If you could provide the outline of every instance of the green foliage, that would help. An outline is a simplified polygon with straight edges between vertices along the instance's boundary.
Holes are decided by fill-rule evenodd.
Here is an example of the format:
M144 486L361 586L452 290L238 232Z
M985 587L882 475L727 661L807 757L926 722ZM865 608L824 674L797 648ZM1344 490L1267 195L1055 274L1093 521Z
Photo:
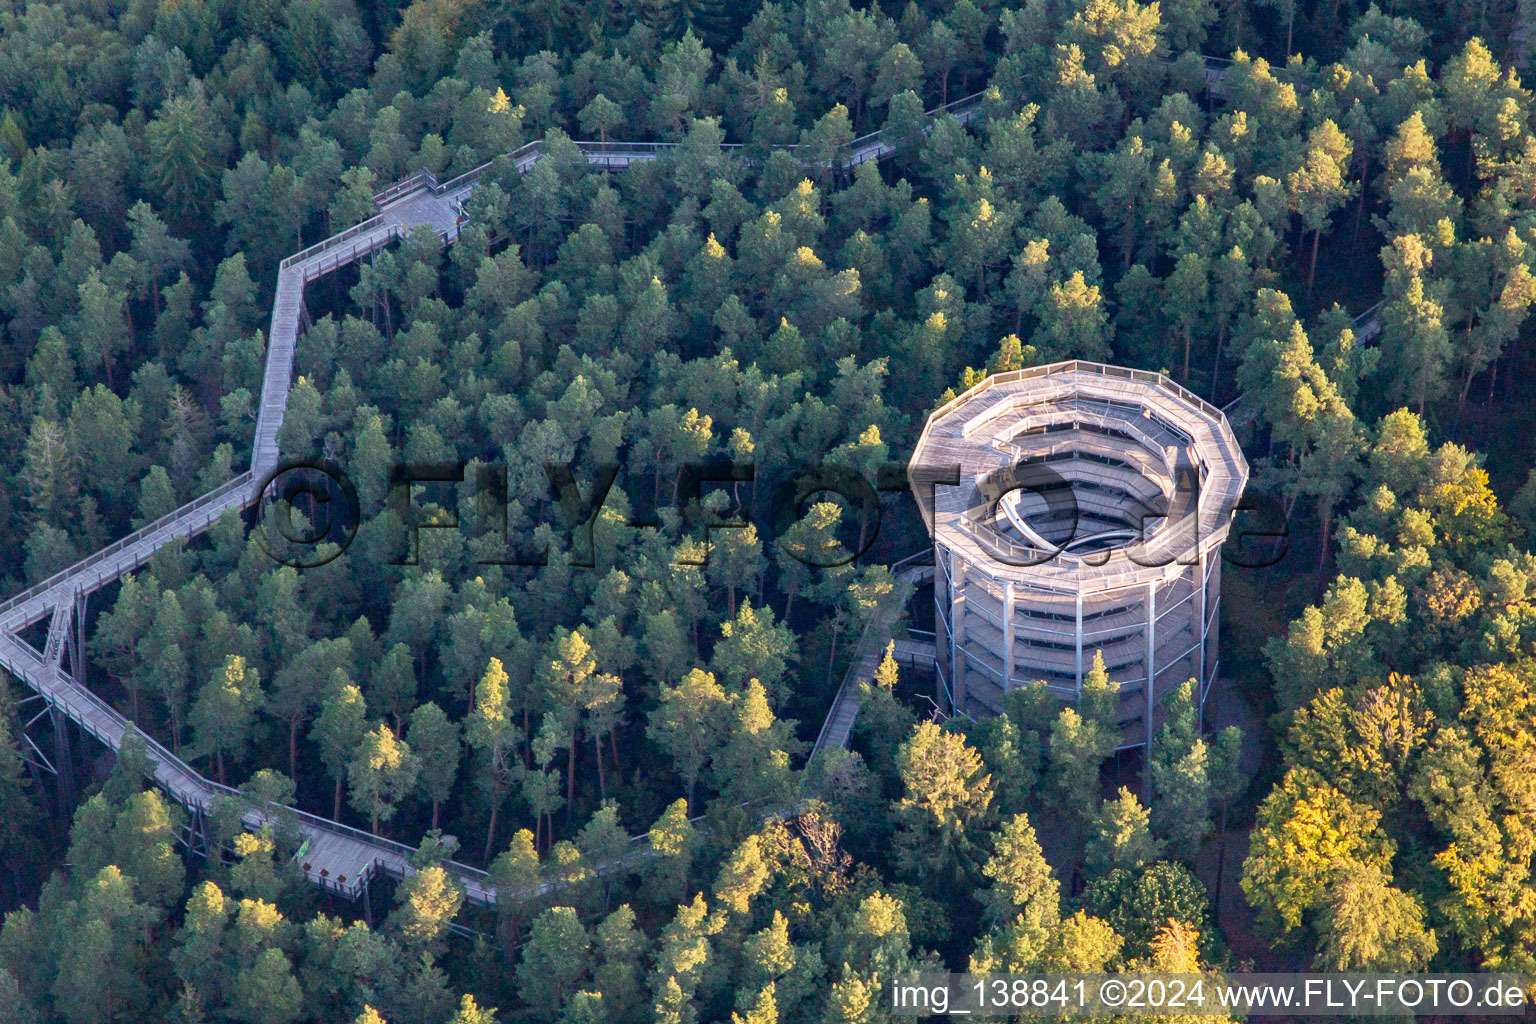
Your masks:
M1421 970L1438 950L1434 930L1425 928L1423 907L1415 897L1394 887L1381 869L1361 866L1335 881L1326 899L1318 926L1321 939L1318 953L1319 965L1331 970Z
M1381 832L1379 811L1351 800L1307 768L1292 768L1260 807L1241 881L1243 891L1259 912L1265 927L1278 936L1295 931L1321 904L1329 888L1343 875L1361 868L1385 869L1389 865L1396 846Z
M897 766L903 790L894 808L897 821L897 857L902 870L914 877L930 876L956 885L974 866L974 854L984 827L989 824L992 798L991 781L980 756L961 735L927 722L919 724L897 753Z
M1151 817L1146 807L1126 787L1120 787L1115 798L1104 800L1094 821L1085 847L1085 866L1095 875L1118 869L1134 871L1157 859L1162 849L1162 844L1154 838L1150 826Z
M1048 927L1056 922L1059 912L1059 886L1040 848L1033 828L1025 815L1019 814L1004 821L993 842L993 852L981 868L981 873L991 884L978 895L993 920L999 924L1023 920L1036 927Z
M1494 496L1521 480L1520 359L1531 304L1528 94L1501 66L1524 46L1509 9L1423 8L1410 17L1286 3L1255 19L1244 4L953 5L723 4L716 1L421 3L382 19L331 1L215 18L196 4L97 13L36 2L0 30L8 87L0 122L1 449L9 591L46 576L242 471L264 375L267 303L283 255L374 215L374 190L420 168L445 180L487 162L451 248L424 227L359 264L354 289L312 288L279 443L284 453L336 457L357 485L363 517L351 549L321 569L274 568L231 515L197 542L165 549L98 615L81 679L180 755L256 778L213 818L235 862L215 866L174 933L163 921L186 894L175 809L143 788L145 755L130 739L106 788L74 808L69 875L41 890L20 876L0 955L0 1010L27 1019L486 1021L482 1003L517 1004L534 1020L869 1020L892 972L943 954L1012 969L1203 968L1212 946L1192 880L1162 852L1191 860L1242 788L1238 734L1201 735L1192 690L1177 693L1146 757L1150 802L1099 796L1104 765L1120 740L1114 687L1097 659L1072 709L1036 686L1012 691L1004 715L960 730L916 723L891 657L858 694L857 754L830 750L801 779L796 717L813 734L846 644L895 591L882 564L918 536L889 507L873 549L871 519L816 492L780 524L768 504L805 464L829 462L872 478L906 451L944 389L1047 359L1085 357L1162 370L1233 414L1260 489L1317 532L1295 546L1319 565L1313 591L1286 565L1259 586L1274 605L1324 596L1264 643L1285 778L1261 804L1243 884L1271 933L1313 939L1319 965L1406 969L1424 965L1531 968L1528 655L1536 638L1536 570L1515 527L1533 523L1529 493L1505 511ZM270 800L413 837L439 826L484 839L509 971L479 954L437 962L456 901L437 836L381 932L314 914L294 882L295 814L272 809L270 830L244 834L235 819ZM389 465L396 460L507 466L505 507L424 488L390 508ZM24 866L48 847L0 718L0 848ZM679 466L726 457L757 465L757 479L689 496ZM656 158L596 174L581 142L668 141ZM1031 819L1065 873L1082 853L1086 911L1065 918ZM418 566L400 566L409 524L458 512L462 528L426 532ZM576 501L550 487L545 463L575 465ZM633 467L590 509L599 465ZM605 871L648 820L648 855ZM791 826L757 828L756 814L810 806ZM959 118L922 111L986 88ZM1198 51L1232 54L1211 90ZM537 164L496 158L542 136ZM1489 465L1444 437L1484 438ZM1228 645L1221 664L1266 695ZM542 566L506 565L511 553L547 549ZM859 137L884 125L882 163Z
M11 697L8 683L0 679L0 730L0 846L9 862L15 864L23 864L35 841L35 831L41 819L29 778L25 776L23 757L17 741L10 715Z
M1109 923L1125 941L1123 955L1128 959L1144 959L1153 956L1159 934L1173 925L1184 925L1202 936L1210 934L1210 901L1204 887L1188 868L1173 861L1157 861L1139 869L1115 868L1095 878L1083 895L1083 901L1089 910ZM1210 952L1211 942L1203 942L1201 951Z

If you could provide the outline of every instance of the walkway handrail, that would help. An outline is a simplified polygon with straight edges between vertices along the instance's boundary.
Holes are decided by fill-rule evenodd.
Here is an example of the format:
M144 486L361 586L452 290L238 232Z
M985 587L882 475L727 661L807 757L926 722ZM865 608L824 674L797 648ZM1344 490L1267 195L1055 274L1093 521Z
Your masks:
M939 106L925 112L925 117L933 118L946 113L953 114L962 112L979 104L990 90L986 89ZM879 139L886 131L882 128L855 138L848 145L848 149L857 150ZM774 147L778 148L794 148L792 147Z
M466 185L478 181L479 176L496 161L492 160L484 163L451 179L447 182L436 185L433 189L434 193L439 196L457 191ZM527 154L537 152L542 148L543 140L539 138L503 155L514 162Z
M43 697L50 703L75 713L69 716L102 741L112 745L89 724L89 716L82 714L70 705L83 703L126 731L133 724L94 693L60 669L53 669L55 679L60 685L43 690ZM157 766L182 777L194 787L208 788L208 782L149 735L135 731L155 760ZM4 645L0 645L0 659L8 670L20 678L27 678L29 668L34 672L49 672L48 666L18 666L4 652ZM17 638L12 639L29 657L41 658L34 649ZM178 796L184 803L186 798Z
M311 257L358 235L366 233L380 226L384 222L383 215L376 215L286 258L281 261L280 270L289 268L303 262Z
M258 464L259 451L253 455L253 468L0 603L0 617L71 581L82 581L70 593L93 588L81 580L92 568L148 539L146 559L170 540L193 535L214 521L211 515L199 518L197 513L239 494L239 508L261 498L253 484L263 466ZM470 188L493 160L442 183L430 170L420 170L382 189L372 197L382 212L281 260L279 274L304 266L300 285L405 233L409 226L384 214L382 207L423 188L436 198ZM0 626L0 662L92 735L116 750L132 721L5 627ZM245 799L240 791L206 778L148 734L138 733L154 765L152 776L187 808L206 812L215 796ZM369 869L405 875L417 849L287 806L283 810L310 829L332 833L363 844L377 854ZM605 157L651 158L679 147L679 142L572 141L591 163L608 162ZM261 410L286 407L286 383L269 395L274 357L291 358L295 337L269 338ZM447 867L486 904L495 902L486 871L455 861L446 861ZM631 849L616 860L592 868L600 875L644 854L648 833L631 837ZM857 663L864 657L863 644L876 621L892 617L889 609L870 618L855 648L855 663L843 677L839 700ZM97 586L143 564L138 558L98 570L89 582ZM541 153L544 140L534 140L505 155L518 164ZM963 112L986 95L980 92L928 112ZM449 240L457 235L457 226L434 229ZM61 614L56 601L33 610ZM122 730L116 737L103 736L100 730L108 725ZM50 625L50 645L64 627L57 622ZM856 154L839 162L845 169L862 161ZM335 880L312 879L334 889L347 890ZM560 883L556 878L539 884L540 893ZM853 141L866 144L882 134L877 132ZM724 143L722 151L742 150L740 143ZM795 150L794 144L774 148ZM344 253L343 245L357 239Z
M424 188L436 196L454 193L475 182L496 160L491 160L440 183L431 171L423 169L393 183L374 195L375 204L381 207L406 194ZM658 142L571 140L578 149L587 154L656 154L681 146L676 142ZM932 118L944 114L961 114L979 105L991 90L986 89L925 111L925 117ZM282 261L284 269L352 236L354 230L350 229ZM855 138L840 148L854 154L880 138L884 132L883 128ZM536 139L502 155L515 161L542 148L545 139ZM719 145L722 150L729 151L747 149L746 143L729 143ZM799 148L798 144L790 143L771 146L775 150L793 151ZM863 161L855 156L844 162L846 166L855 166Z
M1372 318L1378 315L1382 307L1387 300L1383 297L1370 307L1352 319L1352 324L1359 325L1366 323Z
M423 169L417 171L406 178L396 182L374 195L374 200L377 205L382 206L399 196L426 186L434 189L438 181L431 171Z
M249 801L239 789L208 779L148 734L134 729L152 763L151 774L158 778L162 772L179 777L184 784L182 793L176 793L177 799L190 810L210 811L213 798L222 797L246 801L270 819L271 815L253 801ZM108 742L90 724L91 716L83 714L73 705L83 704L126 732L134 723L63 670L57 670L59 686L45 690L44 699L72 713L71 717L99 739ZM268 805L277 808L315 829L350 836L372 847L397 855L408 863L417 851L412 847L287 805ZM486 871L455 861L446 861L446 865L455 873L483 884L488 878ZM25 677L29 668L32 672L47 671L46 667L14 665L0 648L0 661L18 677ZM36 656L35 650L23 641L13 638L30 656Z
M882 609L872 615L861 632L858 640L853 647L851 659L825 717L810 755L812 759L824 749L828 734L839 707L842 703L861 662L868 652L865 648L872 630L878 625L891 626L890 622L882 622L887 616L883 613L888 609ZM892 576L897 577L899 585L909 582L904 576L898 577L896 569L913 565L917 559L932 554L932 548L915 552L889 567Z
M327 251L320 254L322 258L312 267L306 268L304 274L305 283L322 276L339 266L352 261L361 252L365 253L381 248L397 238L404 237L405 233L402 225L375 223L372 230L388 229L384 238L375 240L365 246L360 243L355 243L344 253L338 253L327 263L327 252L337 249L339 245L331 245ZM379 216L376 221L382 222L383 218Z
M201 495L176 510L161 517L25 590L0 604L0 615L33 598L50 590L87 569L169 524L252 483L252 472L246 471L217 488Z

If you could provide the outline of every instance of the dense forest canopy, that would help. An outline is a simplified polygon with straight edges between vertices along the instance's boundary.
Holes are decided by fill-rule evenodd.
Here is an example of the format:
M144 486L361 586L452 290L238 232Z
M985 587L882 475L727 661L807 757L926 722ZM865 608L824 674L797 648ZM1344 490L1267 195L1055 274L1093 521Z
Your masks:
M358 491L356 537L323 566L282 566L235 512L91 599L86 684L180 758L244 793L212 815L198 856L182 809L143 781L147 753L131 738L111 767L85 736L79 791L45 778L19 683L0 689L0 1022L239 1021L852 1024L889 1018L885 986L903 970L1203 971L1236 966L1530 971L1536 964L1536 761L1536 454L1528 395L1536 233L1536 136L1521 74L1533 47L1527 4L1075 0L472 2L38 2L0 4L0 551L5 594L20 590L247 469L278 267L285 255L374 215L376 191L420 169L443 180L487 163L453 245L428 228L311 285L280 442L283 455L338 464ZM1260 493L1286 514L1289 548L1272 566L1227 571L1223 681L1203 715L1193 686L1175 692L1149 750L1116 755L1115 680L1096 663L1075 706L1025 686L996 718L936 717L932 676L886 652L861 696L852 747L806 756L865 632L903 592L891 565L929 545L907 495L887 487L931 409L991 373L1071 357L1160 370L1234 415ZM416 847L416 873L358 905L304 883L294 814L245 831L250 805L303 810ZM809 466L840 467L882 486L878 530L861 503L817 492L784 501ZM672 144L620 171L595 168L576 141ZM424 484L391 499L399 463L465 465L466 485ZM495 909L468 906L448 860L489 870ZM680 465L751 464L754 476L692 488ZM878 130L894 153L849 167L855 139ZM531 167L506 154L542 139ZM970 96L967 119L933 110Z

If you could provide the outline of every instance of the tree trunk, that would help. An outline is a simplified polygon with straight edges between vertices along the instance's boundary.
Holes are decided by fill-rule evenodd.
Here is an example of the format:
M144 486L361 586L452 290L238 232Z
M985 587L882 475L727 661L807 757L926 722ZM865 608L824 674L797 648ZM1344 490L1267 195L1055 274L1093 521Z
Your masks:
M575 764L576 756L576 728L573 724L571 738L568 748L568 770L566 807L568 823L570 820L574 799Z
M1351 252L1353 256L1358 240L1366 197L1368 173L1370 168L1370 161L1367 155L1362 166L1360 176L1360 191L1355 214L1353 230L1351 241Z
M1324 576L1331 539L1332 516L1334 504L1332 500L1324 501L1321 497L1318 502L1318 512L1320 520L1320 537L1315 590L1319 597L1322 593L1325 580Z
M333 811L332 820L339 821L340 811L343 793L343 782L341 778L338 778L335 783L333 802Z
M1222 895L1224 876L1224 860L1227 818L1227 803L1223 800L1221 810L1221 822L1218 840L1218 860L1216 881L1214 897L1214 912L1218 921L1220 920Z
M499 810L499 797L494 793L484 852L482 860L489 868L491 861L491 852L493 848Z
M1218 400L1219 390L1218 384L1219 380L1219 371L1223 350L1226 331L1226 325L1224 321L1218 331L1216 350L1212 368L1212 375L1210 388L1211 402L1219 404Z
M600 735L593 735L595 757L600 789L600 801L606 801L605 773L603 766L603 754Z
M297 742L297 733L299 722L298 718L289 719L290 729L289 756L289 776L291 780L296 780Z
M439 826L439 822L440 802L433 799L432 805L431 830L436 831Z
M1310 308L1317 259L1320 241L1321 227L1314 231L1314 241L1309 266L1306 306Z

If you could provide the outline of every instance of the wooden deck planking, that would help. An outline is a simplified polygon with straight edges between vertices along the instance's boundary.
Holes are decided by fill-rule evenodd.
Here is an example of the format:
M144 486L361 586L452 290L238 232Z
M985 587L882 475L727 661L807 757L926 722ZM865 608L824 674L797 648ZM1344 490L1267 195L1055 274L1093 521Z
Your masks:
M368 256L419 226L430 226L450 243L458 236L458 204L472 192L482 167L455 180L460 186L441 190L433 177L422 175L416 188L391 187L381 194L380 214L282 262L275 290L249 471L20 595L0 604L0 663L83 729L115 751L132 723L58 666L75 598L93 591L142 566L164 545L202 533L226 511L242 509L259 500L265 477L280 465L279 436L292 383L304 288L308 282ZM354 897L377 871L402 879L412 872L409 848L312 815L300 814L302 832L309 843L303 859L306 876L323 887ZM194 815L208 811L217 799L239 794L206 778L146 735L142 737L154 761L153 780ZM591 166L618 169L655 158L671 144L606 144L578 142ZM845 746L858 707L846 679L822 732ZM492 905L496 897L483 871L453 862L450 866L473 904ZM896 150L876 133L854 142L842 168L888 156ZM41 656L13 633L53 613L46 653ZM931 111L931 115L950 113L964 124L978 115L982 93ZM542 143L534 143L512 154L518 172L527 172L542 155ZM871 675L880 652L861 651L854 668ZM878 632L887 635L901 605L883 616ZM248 828L260 828L266 816L253 810L244 819ZM910 570L903 585L910 590Z
M896 578L896 589L887 603L867 625L856 647L853 659L833 702L811 754L813 758L824 750L847 747L859 709L858 684L873 679L902 612L918 583L932 575L933 567L929 565L911 565L899 571Z

